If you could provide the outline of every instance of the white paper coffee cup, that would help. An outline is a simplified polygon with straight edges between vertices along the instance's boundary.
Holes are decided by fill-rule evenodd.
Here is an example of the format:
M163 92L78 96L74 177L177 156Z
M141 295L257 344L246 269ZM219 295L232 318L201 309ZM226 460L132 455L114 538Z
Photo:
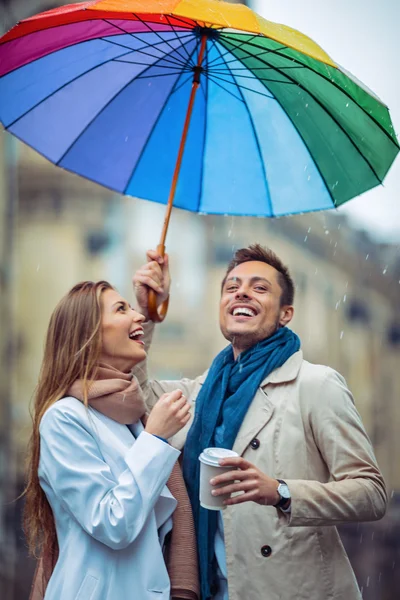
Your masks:
M223 503L223 501L230 498L231 494L225 494L218 496L211 495L212 490L229 484L229 481L220 486L213 486L209 483L212 478L237 468L232 466L224 467L219 465L219 460L225 458L238 457L239 455L234 451L222 448L206 448L199 457L200 465L200 505L205 508L211 510L221 510L227 507Z

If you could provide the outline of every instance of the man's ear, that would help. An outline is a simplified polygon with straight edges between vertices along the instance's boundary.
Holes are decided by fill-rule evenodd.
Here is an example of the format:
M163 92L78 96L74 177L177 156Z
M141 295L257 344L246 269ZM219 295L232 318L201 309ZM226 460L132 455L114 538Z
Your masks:
M280 318L279 323L282 327L283 326L287 325L292 319L294 314L294 307L290 305L286 305L280 308Z

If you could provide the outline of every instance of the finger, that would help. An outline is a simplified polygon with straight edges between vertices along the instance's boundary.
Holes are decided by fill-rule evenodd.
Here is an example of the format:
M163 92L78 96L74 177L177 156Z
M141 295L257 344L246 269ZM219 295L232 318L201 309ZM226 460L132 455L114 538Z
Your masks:
M237 492L245 492L257 489L257 482L254 480L247 481L243 481L235 483L212 490L211 492L213 496L219 496L225 494L231 494Z
M237 468L243 469L247 469L253 466L252 464L241 457L233 457L229 458L225 458L220 460L219 462L220 466L233 466Z
M229 505L233 505L240 504L245 502L252 501L256 502L258 498L257 493L257 491L252 490L239 495L233 497L223 501L223 504L227 506Z
M164 262L164 258L155 250L148 250L146 254L147 259L150 263L150 261L155 261L159 264L162 265Z
M217 486L235 480L244 481L242 480L251 478L247 471L236 470L232 470L215 477L210 480L211 485Z
M155 262L151 262L139 269L138 270L135 275L133 279L142 277L149 276L159 280L161 282L163 278L163 273L159 265Z
M185 396L184 396L182 391L183 390L177 389L168 394L167 397L170 402L182 402L182 406L186 400Z
M191 417L190 413L189 412L186 416L182 417L181 422L182 422L184 426L185 425L189 422Z
M161 293L164 291L162 287L160 285L153 277L147 276L142 276L144 277L136 278L135 285L141 284L146 286L152 289L157 293Z
M177 418L182 419L190 412L190 405L189 403L185 403L185 404L177 413Z

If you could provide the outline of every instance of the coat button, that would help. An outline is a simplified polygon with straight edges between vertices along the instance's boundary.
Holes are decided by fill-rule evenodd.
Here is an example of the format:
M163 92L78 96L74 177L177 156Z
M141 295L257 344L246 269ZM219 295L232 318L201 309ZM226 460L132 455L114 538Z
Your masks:
M254 438L250 443L251 448L254 450L258 449L260 446L260 441L256 438Z
M266 545L261 548L261 553L263 557L270 557L271 553L272 555L272 550L270 546L268 545Z

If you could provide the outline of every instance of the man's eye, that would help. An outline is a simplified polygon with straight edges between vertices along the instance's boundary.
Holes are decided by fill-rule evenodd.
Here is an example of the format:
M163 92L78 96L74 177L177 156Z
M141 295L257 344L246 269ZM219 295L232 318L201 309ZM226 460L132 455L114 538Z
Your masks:
M227 293L228 292L232 292L238 289L237 286L230 286L226 288Z
M122 305L120 305L117 310L120 311L125 311L125 307Z

